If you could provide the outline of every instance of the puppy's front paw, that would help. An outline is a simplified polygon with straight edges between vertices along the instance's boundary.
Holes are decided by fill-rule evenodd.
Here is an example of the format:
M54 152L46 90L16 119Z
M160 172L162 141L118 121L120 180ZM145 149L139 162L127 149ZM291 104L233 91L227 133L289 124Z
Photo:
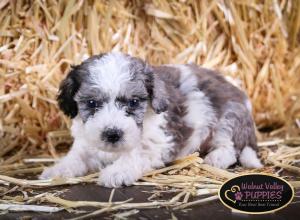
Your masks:
M65 166L61 164L57 164L52 167L46 168L39 177L39 179L48 179L56 177L64 177L66 178L78 176L77 172L75 167Z
M116 166L109 166L102 170L101 171L98 183L106 187L115 188L123 186L121 185L125 185L127 186L131 185L141 177L142 177L142 173L131 169L130 168L126 169L122 167Z

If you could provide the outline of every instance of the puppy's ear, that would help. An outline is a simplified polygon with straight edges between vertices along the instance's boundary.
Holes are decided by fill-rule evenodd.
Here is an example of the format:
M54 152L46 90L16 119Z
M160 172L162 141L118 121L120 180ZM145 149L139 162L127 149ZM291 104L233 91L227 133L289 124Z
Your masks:
M168 109L169 101L168 93L167 92L165 83L154 70L151 66L147 65L146 64L145 70L147 78L146 79L146 87L148 91L150 98L151 106L156 113L159 114L159 113L164 112Z
M78 111L78 109L76 101L74 100L74 96L79 89L80 85L80 78L78 69L75 65L75 67L72 67L72 69L65 79L61 82L59 89L59 93L57 98L60 109L68 116L72 118L73 118L77 115Z

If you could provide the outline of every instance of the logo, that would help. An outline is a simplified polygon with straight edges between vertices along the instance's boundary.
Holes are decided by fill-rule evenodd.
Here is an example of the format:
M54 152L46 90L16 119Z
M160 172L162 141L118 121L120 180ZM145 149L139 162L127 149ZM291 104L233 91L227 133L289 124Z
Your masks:
M237 211L252 214L262 214L279 210L285 207L292 201L294 194L294 190L292 186L284 179L269 175L263 174L248 174L239 176L229 180L222 185L219 191L219 197L222 203L226 206Z

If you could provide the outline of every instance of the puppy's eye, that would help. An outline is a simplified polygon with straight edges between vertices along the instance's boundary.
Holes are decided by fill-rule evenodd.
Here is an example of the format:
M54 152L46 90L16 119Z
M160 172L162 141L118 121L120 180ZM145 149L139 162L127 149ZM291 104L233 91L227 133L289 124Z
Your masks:
M141 102L137 99L131 99L129 100L128 101L127 105L130 109L134 109L138 107L140 103Z
M87 103L88 108L99 108L100 106L100 102L99 102L95 100L88 100Z

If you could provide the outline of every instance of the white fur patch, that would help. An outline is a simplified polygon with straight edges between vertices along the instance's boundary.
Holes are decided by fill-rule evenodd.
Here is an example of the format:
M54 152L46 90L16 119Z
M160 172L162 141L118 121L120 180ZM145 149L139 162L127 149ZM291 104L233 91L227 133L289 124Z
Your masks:
M239 160L241 164L245 167L250 168L259 168L264 167L258 158L256 153L251 147L247 146L242 150L242 151L239 157Z
M99 184L103 185L107 187L119 187L122 185L130 185L142 177L142 175L151 170L160 167L164 165L162 161L159 158L160 155L154 153L156 152L151 148L143 147L141 148L137 147L130 151L124 153L115 161L110 165L101 170L100 173Z
M187 94L191 92L197 90L195 91L199 90L197 87L197 78L191 70L192 69L188 66L182 65L176 65L177 68L180 69L180 92L181 90L183 94Z
M236 87L240 89L242 89L242 81L240 79L234 78L230 76L225 76L225 79L229 82Z
M105 92L109 93L111 97L115 97L121 89L122 85L126 84L130 79L131 77L129 69L129 62L123 54L118 52L114 52L106 55L102 58L98 60L95 60L89 68L91 74L92 80L96 83L96 87L101 88Z
M98 183L107 187L119 187L123 185L130 185L141 177L144 172L148 171L151 166L148 166L147 160L141 156L139 152L141 150L138 148L131 151L124 153L112 164L106 167L100 171L100 175Z
M203 92L201 92L197 86L197 79L195 75L191 71L190 67L186 66L177 66L181 71L180 86L180 90L185 94L187 99L186 103L187 109L187 113L184 117L184 120L188 126L194 129L194 130L191 136L188 140L186 145L179 154L178 157L184 156L194 152L200 149L201 144L206 140L210 133L210 129L216 122L216 116L214 111L208 98Z
M153 155L149 155L152 159L153 160L160 160L156 162L158 166L159 166L163 165L163 161L170 161L169 155L174 146L174 143L172 142L172 138L171 136L167 136L163 128L165 128L167 124L167 122L165 118L165 113L156 114L149 106L148 110L145 115L144 120L143 127L142 142L143 146L149 149L150 150L149 152Z
M234 147L230 146L228 147L219 147L215 149L206 155L204 162L215 167L225 169L232 165L237 161Z
M54 177L72 177L84 175L89 169L88 165L85 161L86 157L86 151L82 148L81 144L83 144L79 141L74 141L72 148L67 155L63 158L56 164L52 167L48 168L44 170L40 177L40 179L46 179Z
M251 114L252 111L252 105L249 99L246 99L245 102L246 107Z

